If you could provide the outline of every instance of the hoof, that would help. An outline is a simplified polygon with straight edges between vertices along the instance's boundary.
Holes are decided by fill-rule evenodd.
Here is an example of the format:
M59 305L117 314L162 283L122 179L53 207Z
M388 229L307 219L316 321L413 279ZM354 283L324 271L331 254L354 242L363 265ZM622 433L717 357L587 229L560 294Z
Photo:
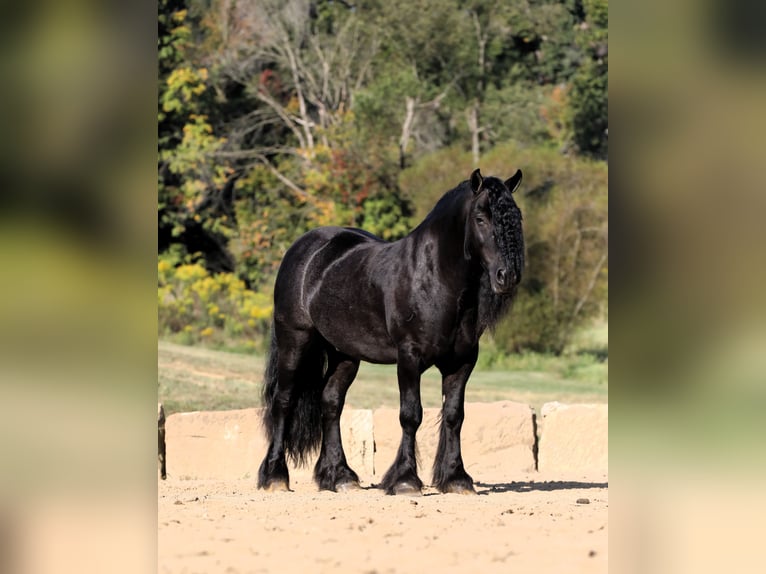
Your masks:
M477 495L475 489L462 484L450 484L446 486L443 492L448 493L466 495Z
M421 496L421 488L414 484L409 482L402 482L394 485L393 490L393 495L412 496Z
M269 483L263 489L268 492L285 492L289 491L289 487L287 481L277 480Z
M344 482L340 484L336 485L336 492L345 492L356 491L361 490L361 487L357 481L347 481L349 482Z

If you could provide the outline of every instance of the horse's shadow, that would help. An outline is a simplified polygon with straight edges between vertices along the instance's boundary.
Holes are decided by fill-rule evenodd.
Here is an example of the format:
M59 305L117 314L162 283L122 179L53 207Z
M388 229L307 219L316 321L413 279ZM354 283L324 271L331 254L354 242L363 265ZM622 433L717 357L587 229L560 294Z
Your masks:
M548 491L590 489L595 489L608 488L608 482L590 482L568 481L547 481L539 482L535 481L503 483L494 484L479 482L474 483L478 495L487 495L497 493L513 492Z

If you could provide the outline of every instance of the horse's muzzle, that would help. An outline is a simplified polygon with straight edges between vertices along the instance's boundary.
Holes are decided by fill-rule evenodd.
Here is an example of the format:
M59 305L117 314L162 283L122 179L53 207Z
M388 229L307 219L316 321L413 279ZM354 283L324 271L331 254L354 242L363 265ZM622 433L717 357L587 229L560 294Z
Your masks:
M515 279L515 273L509 272L504 268L500 268L495 272L491 282L492 289L495 294L505 294L511 291L516 282Z

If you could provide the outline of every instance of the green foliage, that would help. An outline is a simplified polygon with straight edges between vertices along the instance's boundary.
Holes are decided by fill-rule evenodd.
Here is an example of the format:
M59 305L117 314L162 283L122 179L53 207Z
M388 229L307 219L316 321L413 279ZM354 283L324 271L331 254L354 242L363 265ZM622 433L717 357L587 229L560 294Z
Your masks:
M195 107L196 98L205 92L208 76L206 68L196 69L186 66L182 66L172 70L165 81L165 85L160 97L161 110L165 113L181 113L188 107Z
M414 218L418 221L422 220L443 194L457 185L460 181L467 180L473 168L470 156L461 147L456 146L422 157L417 163L401 172L399 176L399 185L404 195L412 202L414 209ZM482 171L486 174L490 173L487 169L482 161Z
M532 292L528 289L522 289L511 311L510 317L501 322L493 333L498 345L507 352L514 352L531 351L545 353L560 352L564 348L558 344L560 327L548 289L543 288L540 292Z
M589 25L590 35L590 39L595 42L604 42L607 40L608 18L608 0L582 0L583 8L587 16L587 21Z
M371 82L357 93L354 100L354 110L361 127L377 134L383 141L387 141L391 145L396 145L400 134L405 111L405 101L408 96L414 97L419 96L425 100L435 96L432 92L423 92L426 87L419 82L414 70L410 67L397 66L390 63L381 66L381 73L370 81Z
M292 242L313 226L315 221L321 220L324 210L331 204L319 205L311 195L302 196L287 188L270 170L261 166L251 170L248 175L237 181L235 208L238 225L237 234L231 241L229 246L237 261L237 275L246 279L255 287L267 285L273 280L282 256Z
M361 11L360 15L367 23L369 27L378 30L381 38L381 64L387 67L392 64L402 69L412 69L415 78L426 86L445 85L452 81L458 71L462 72L468 53L468 47L473 35L469 22L453 0L382 0L378 2L370 2L370 8Z
M589 60L578 72L573 80L571 97L572 103L572 122L574 142L580 152L600 158L605 158L608 151L606 133L608 125L608 78L605 66Z
M234 341L247 349L262 351L268 336L272 307L270 294L247 290L243 281L228 273L210 275L200 263L179 263L176 255L168 254L158 260L158 327L160 336L171 337L185 344L203 343L214 346L224 346Z
M182 129L182 138L175 148L160 150L159 160L165 163L169 172L179 177L180 183L175 189L175 205L184 208L186 213L193 213L204 198L209 187L218 188L222 187L231 171L228 167L217 162L213 159L225 142L224 138L216 137L206 115L189 114L187 122ZM169 186L163 186L164 192L170 192Z
M585 0L583 4L586 14L585 29L578 39L578 43L586 56L585 61L572 79L571 106L573 141L580 153L599 158L606 158L608 150L607 130L608 124L608 65L607 44L608 4L606 0Z
M160 71L158 97L158 213L159 227L167 232L162 236L171 236L162 243L176 241L191 224L199 226L206 231L226 238L232 235L234 223L224 211L209 208L210 198L219 194L233 170L229 162L220 160L228 139L218 133L211 119L216 113L208 69L199 61L195 43L196 19L191 17L185 2L177 0L162 0L159 5L159 55Z
M412 223L410 218L405 214L409 212L409 205L394 194L375 197L365 200L363 207L363 216L361 227L382 238L391 241L405 236L412 230Z
M521 81L501 88L490 86L487 91L483 109L484 121L488 127L488 137L494 142L506 142L510 140L521 141L531 144L541 144L551 139L545 112L551 101L551 90L531 83Z
M357 130L356 113L349 112L339 115L338 121L329 129L318 133L326 136L331 145L318 145L313 149L311 165L303 170L302 182L317 210L312 222L315 225L336 225L361 227L388 240L395 240L407 234L411 228L409 203L400 194L396 182L397 168L392 147L387 145L375 130L363 131Z
M580 52L575 43L575 39L578 16L575 7L576 2L522 0L512 3L508 9L507 24L512 40L507 58L510 62L511 73L514 80L522 79L547 84L555 84L568 80L577 68L580 58Z

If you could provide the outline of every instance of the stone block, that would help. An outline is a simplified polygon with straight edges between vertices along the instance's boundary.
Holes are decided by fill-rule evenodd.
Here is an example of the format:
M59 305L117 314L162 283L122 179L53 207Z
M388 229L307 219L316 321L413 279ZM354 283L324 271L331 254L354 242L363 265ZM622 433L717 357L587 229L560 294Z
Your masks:
M266 452L268 445L261 422L262 408L251 408L238 410L177 413L166 418L165 426L166 462L168 477L178 479L256 479L259 466ZM348 462L364 482L371 479L373 471L373 447L372 411L360 409L347 409L341 417L341 434ZM317 455L313 455L305 467L300 467L290 464L291 479L297 478L310 480Z
M463 460L467 471L477 482L510 480L509 471L527 472L535 469L534 451L535 437L532 410L528 405L509 401L490 403L466 403L465 408L465 418L461 434ZM379 408L374 411L375 461L375 478L380 480L394 460L401 437L398 408ZM416 436L419 455L419 474L424 483L430 484L432 468L438 444L440 408L428 408L424 410L423 421Z
M564 404L557 402L544 404L541 410L542 420L538 459L538 469L542 472L578 477L595 475L602 476L608 474L608 404Z

